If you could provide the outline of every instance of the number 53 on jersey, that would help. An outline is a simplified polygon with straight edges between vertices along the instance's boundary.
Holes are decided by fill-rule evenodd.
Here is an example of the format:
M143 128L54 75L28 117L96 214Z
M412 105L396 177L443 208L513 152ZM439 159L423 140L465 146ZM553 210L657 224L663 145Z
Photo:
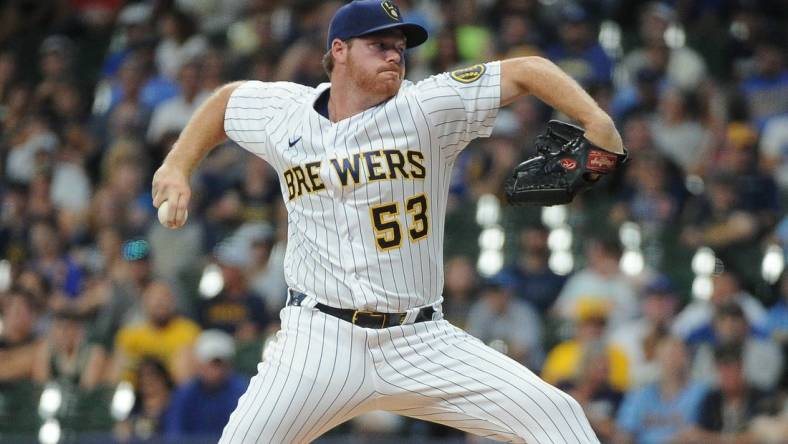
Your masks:
M385 251L401 247L404 236L403 231L407 231L410 242L415 243L427 237L429 233L428 202L427 195L423 193L409 197L405 201L404 209L407 215L407 225L403 228L400 222L400 202L388 202L369 207L373 230L375 234L376 245L379 250Z

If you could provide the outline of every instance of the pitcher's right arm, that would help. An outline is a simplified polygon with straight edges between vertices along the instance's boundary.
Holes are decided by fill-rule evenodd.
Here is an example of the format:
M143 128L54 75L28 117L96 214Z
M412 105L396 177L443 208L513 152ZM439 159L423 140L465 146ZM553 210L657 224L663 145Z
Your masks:
M226 139L224 120L227 105L231 95L243 82L233 82L218 88L194 113L163 162L153 176L152 189L153 206L157 208L165 201L169 201L169 211L166 218L167 226L177 228L184 224L191 193L189 182L191 175L209 151Z

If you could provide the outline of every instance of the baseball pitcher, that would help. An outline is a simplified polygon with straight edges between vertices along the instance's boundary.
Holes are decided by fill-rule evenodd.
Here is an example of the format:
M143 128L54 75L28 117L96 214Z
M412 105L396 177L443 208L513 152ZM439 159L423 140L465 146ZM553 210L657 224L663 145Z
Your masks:
M545 58L529 57L479 64L412 83L405 78L404 51L425 42L428 32L417 24L405 22L393 1L357 0L340 8L331 21L324 64L331 81L313 88L287 82L242 81L222 86L198 109L153 178L153 205L169 202L164 223L174 229L184 224L190 197L189 179L203 157L226 137L266 161L277 171L288 216L288 236L285 269L289 292L281 317L281 326L223 432L221 443L308 443L339 424L368 411L381 410L446 425L499 441L534 444L599 443L578 403L519 364L442 319L444 221L451 170L458 155L473 138L490 136L499 108L529 93L573 118L585 129L530 164L540 168L518 168L509 191L511 201L550 204L552 194L561 199L578 188L562 178L577 176L577 168L604 164L610 166L581 174L587 182L612 169L625 151L612 121L580 86ZM555 177L546 197L537 192L545 186L529 182Z

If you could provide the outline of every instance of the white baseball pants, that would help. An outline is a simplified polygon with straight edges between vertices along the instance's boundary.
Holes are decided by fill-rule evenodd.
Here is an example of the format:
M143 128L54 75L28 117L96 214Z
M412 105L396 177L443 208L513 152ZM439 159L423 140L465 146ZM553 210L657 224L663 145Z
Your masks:
M287 307L282 310L282 328L265 353L264 358L224 430L220 443L307 443L334 427L368 411L383 410L414 418L439 423L491 439L513 443L544 444L580 444L599 443L578 403L565 393L546 383L528 369L444 320L424 322L383 329L362 328L308 307Z

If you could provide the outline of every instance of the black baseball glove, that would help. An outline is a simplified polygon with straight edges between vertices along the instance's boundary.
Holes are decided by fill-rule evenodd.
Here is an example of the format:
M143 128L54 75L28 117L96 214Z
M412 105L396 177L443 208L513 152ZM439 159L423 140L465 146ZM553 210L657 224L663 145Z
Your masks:
M579 193L593 186L600 177L613 171L627 159L627 154L620 155L597 147L586 139L582 128L560 121L552 120L548 123L546 133L538 136L535 143L537 154L518 165L503 187L510 203L516 205L534 205L549 206L569 203Z

